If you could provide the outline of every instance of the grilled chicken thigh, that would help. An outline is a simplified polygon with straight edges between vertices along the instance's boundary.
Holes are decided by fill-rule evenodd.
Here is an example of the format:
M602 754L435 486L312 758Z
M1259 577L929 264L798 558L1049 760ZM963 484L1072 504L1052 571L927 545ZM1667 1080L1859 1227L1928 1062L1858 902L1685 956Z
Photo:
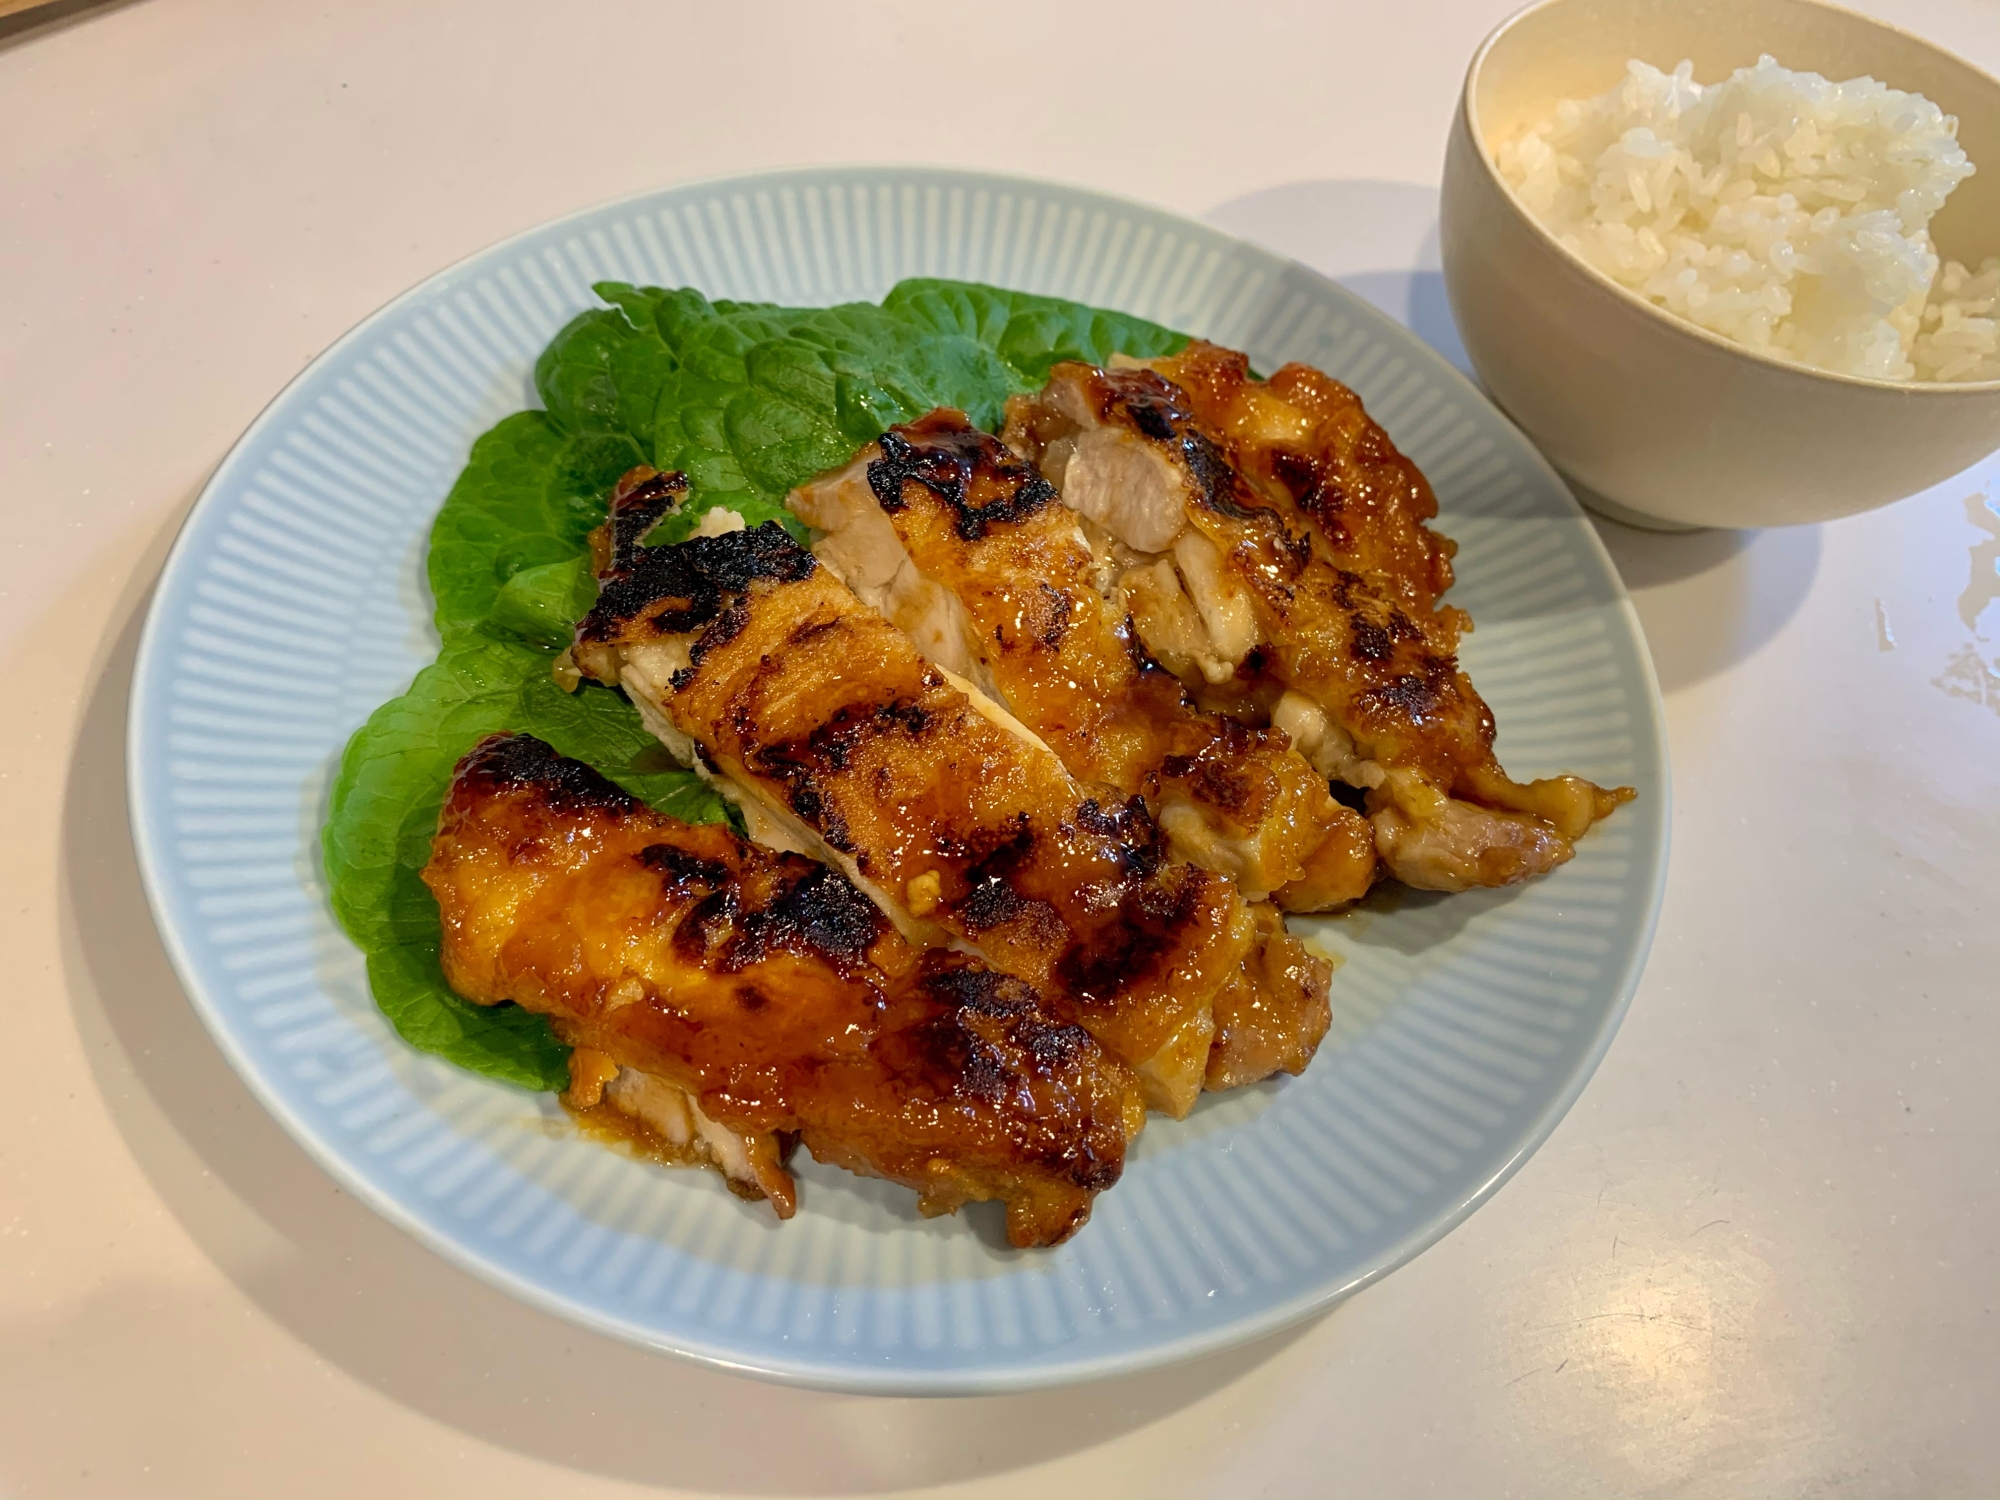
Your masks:
M443 967L455 991L481 1004L511 1000L547 1016L572 1047L572 1107L613 1106L641 1119L656 1146L716 1166L746 1195L768 1197L781 1217L791 1217L795 1191L779 1143L796 1136L817 1158L914 1188L927 1215L985 1199L1005 1202L1010 1241L1019 1246L1056 1244L1086 1221L1094 1195L1118 1180L1128 1140L1145 1118L1135 1079L1079 1028L1054 1017L1029 985L956 952L913 949L842 874L798 856L760 850L721 825L690 826L652 811L589 769L528 736L493 736L460 762L424 876L443 912Z
M1456 662L1457 638L1470 620L1436 601L1451 581L1450 545L1422 524L1436 512L1428 486L1344 386L1302 366L1288 366L1267 383L1251 381L1244 357L1200 343L1147 369L1058 364L1043 392L1010 401L1005 440L1036 463L1096 534L1147 649L1187 683L1202 701L1269 718L1322 773L1366 791L1376 845L1388 870L1409 885L1443 891L1509 884L1569 860L1575 839L1632 794L1566 776L1521 785L1508 777L1493 754L1494 719Z
M1143 802L1079 786L1038 738L971 683L933 666L902 632L857 597L774 522L752 530L698 534L676 545L642 547L643 536L685 492L685 478L641 469L626 475L614 495L598 604L577 630L576 666L602 681L623 683L668 748L700 768L743 809L751 834L837 863L916 943L970 946L996 968L1025 980L1139 1074L1149 1106L1183 1116L1206 1081L1244 1082L1252 1071L1244 1052L1265 1018L1291 1015L1307 1056L1326 1028L1326 965L1299 953L1300 964L1268 963L1254 913L1227 879L1169 859Z
M941 410L885 434L846 466L799 488L790 498L792 511L824 534L814 552L942 666L978 683L1051 748L1074 777L1145 797L1176 856L1231 877L1252 902L1270 897L1295 910L1322 910L1358 899L1374 877L1375 850L1367 823L1332 798L1322 778L1276 734L1196 709L1177 679L1151 661L1100 591L1097 564L1075 516L1038 472L956 411Z

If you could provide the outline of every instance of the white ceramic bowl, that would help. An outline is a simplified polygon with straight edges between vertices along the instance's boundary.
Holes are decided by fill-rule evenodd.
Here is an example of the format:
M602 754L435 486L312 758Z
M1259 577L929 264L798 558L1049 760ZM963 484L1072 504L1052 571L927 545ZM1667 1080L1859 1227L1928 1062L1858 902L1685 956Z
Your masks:
M1768 52L1782 65L1841 79L1865 74L1925 95L1959 119L1959 138L1978 169L1931 224L1940 255L1972 265L2000 251L2000 82L1902 30L1811 0L1541 0L1500 25L1472 60L1449 142L1440 209L1446 289L1467 351L1486 388L1594 506L1620 519L1664 529L1771 526L1821 521L1881 506L1945 479L2000 446L2000 381L1961 384L1897 383L1820 372L1754 353L1656 307L1567 252L1516 198L1496 167L1494 147L1548 114L1557 100L1595 96L1614 86L1633 56L1666 68L1691 58L1698 81L1717 81Z

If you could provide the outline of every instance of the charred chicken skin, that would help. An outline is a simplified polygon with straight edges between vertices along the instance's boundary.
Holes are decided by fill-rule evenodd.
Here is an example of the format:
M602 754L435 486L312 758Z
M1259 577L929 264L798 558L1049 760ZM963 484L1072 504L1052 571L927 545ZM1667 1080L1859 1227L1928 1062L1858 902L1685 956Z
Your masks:
M514 1001L545 1016L572 1047L572 1107L612 1106L641 1121L655 1146L718 1167L743 1194L768 1198L781 1217L792 1216L795 1190L780 1144L795 1138L820 1159L913 1188L926 1215L952 1212L968 1201L1001 1200L1015 1246L1056 1244L1084 1223L1094 1195L1113 1184L1144 1113L1135 1079L1082 1030L1053 1016L1030 986L959 953L912 948L842 874L797 855L763 851L721 825L690 826L651 810L594 772L527 735L488 738L460 762L423 877L441 905L444 971L456 992L481 1004Z
M1078 522L1045 477L957 411L943 410L891 430L849 464L794 491L790 508L822 534L814 553L942 666L981 685L1051 748L1074 777L1145 797L1176 856L1231 877L1252 902L1273 896L1291 910L1323 910L1355 900L1367 890L1377 861L1368 824L1330 796L1325 780L1290 749L1284 735L1197 709L1178 680L1147 656L1127 620L1100 593L1099 569Z
M1526 784L1511 780L1493 755L1494 718L1457 663L1458 637L1471 621L1437 600L1451 582L1450 545L1424 525L1437 511L1429 487L1345 386L1303 366L1287 366L1268 382L1252 381L1244 356L1199 343L1146 369L1059 364L1042 392L1009 402L1006 442L1036 464L1096 535L1147 650L1182 678L1202 701L1269 720L1325 775L1365 791L1376 846L1388 871L1411 886L1448 891L1511 884L1571 859L1574 840L1633 794L1566 775Z
M1265 963L1255 914L1227 879L1169 858L1144 801L1078 785L1042 741L971 683L944 672L775 523L739 531L710 511L696 535L671 546L643 547L644 534L685 494L685 478L636 469L618 485L602 542L600 600L578 629L573 659L584 673L624 685L668 748L701 770L743 809L751 837L823 858L841 868L919 945L968 945L996 969L1023 979L1138 1073L1149 1106L1184 1116L1206 1081L1240 1083L1271 1050L1249 1018L1297 1013L1306 1056L1326 1029L1326 965L1300 952L1297 965Z

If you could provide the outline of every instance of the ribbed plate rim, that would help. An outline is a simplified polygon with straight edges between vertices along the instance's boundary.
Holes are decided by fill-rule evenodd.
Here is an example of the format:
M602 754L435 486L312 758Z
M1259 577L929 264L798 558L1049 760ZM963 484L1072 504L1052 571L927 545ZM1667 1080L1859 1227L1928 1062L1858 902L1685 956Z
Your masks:
M151 593L135 659L127 718L127 810L142 885L175 976L208 1033L257 1101L321 1169L371 1209L444 1259L529 1306L623 1341L728 1372L793 1386L881 1395L997 1394L1085 1382L1180 1363L1233 1348L1300 1322L1379 1280L1437 1243L1497 1192L1549 1137L1594 1075L1632 1002L1655 936L1664 896L1671 830L1671 767L1660 689L1637 612L1605 545L1552 465L1475 383L1418 337L1330 278L1228 233L1141 199L1044 177L927 165L858 162L775 168L698 178L615 197L530 225L459 258L372 310L289 379L237 438L182 520ZM1239 246L1303 274L1397 344L1397 352L1498 419L1526 462L1568 506L1614 589L1614 613L1635 643L1643 724L1634 726L1634 742L1656 755L1660 770L1647 910L1590 1045L1500 1166L1452 1205L1422 1221L1352 1275L1210 1328L1092 1357L1027 1364L915 1370L850 1366L810 1359L743 1358L730 1346L686 1328L667 1338L633 1321L608 1316L500 1263L409 1212L299 1113L249 1056L167 912L165 859L154 837L154 814L141 770L157 752L147 737L150 697L161 680L162 605L181 583L197 522L228 488L263 430L281 418L296 390L379 323L460 273L529 239L606 213L665 199L788 180L805 187L815 179L864 174L1000 191L1051 191L1175 221L1178 227Z

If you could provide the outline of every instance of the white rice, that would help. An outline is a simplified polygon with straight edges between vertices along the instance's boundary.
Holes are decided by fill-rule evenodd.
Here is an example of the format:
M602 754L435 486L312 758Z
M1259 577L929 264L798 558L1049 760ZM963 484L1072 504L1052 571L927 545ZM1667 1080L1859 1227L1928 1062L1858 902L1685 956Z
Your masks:
M1524 203L1573 252L1621 284L1697 325L1758 351L1841 373L1893 380L1968 381L2000 379L2000 254L1971 271L1953 261L1941 266L1927 234L1931 218L1974 168L1956 139L1957 122L1928 100L1865 77L1840 83L1783 68L1767 56L1718 85L1699 86L1687 61L1670 74L1634 59L1619 86L1599 99L1561 102L1552 116L1498 149L1499 166Z

